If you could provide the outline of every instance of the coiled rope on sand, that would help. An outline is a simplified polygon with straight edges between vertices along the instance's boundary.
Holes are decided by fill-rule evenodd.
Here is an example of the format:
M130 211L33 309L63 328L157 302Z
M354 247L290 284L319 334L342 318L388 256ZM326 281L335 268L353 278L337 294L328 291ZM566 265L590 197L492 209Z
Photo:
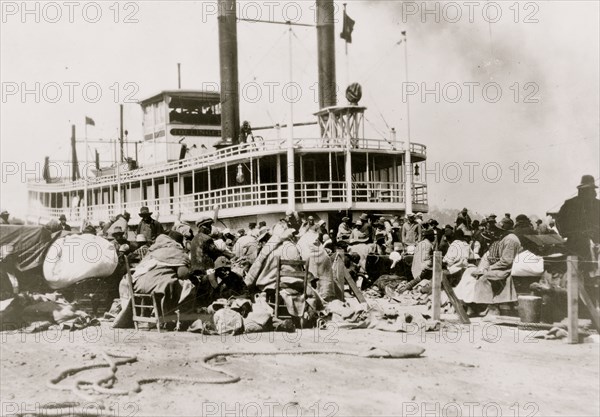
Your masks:
M86 390L98 395L133 395L140 392L142 385L157 382L176 382L210 384L229 384L238 382L242 379L234 373L209 364L208 362L218 357L239 356L252 356L263 355L267 356L286 355L340 355L367 358L388 358L395 359L420 357L426 349L413 345L401 345L386 347L374 347L362 352L342 350L301 350L279 351L224 351L212 353L202 357L200 361L200 368L223 375L223 377L200 377L160 376L137 379L134 386L131 390L119 389L114 388L118 366L139 361L137 356L128 356L102 351L101 355L105 362L68 368L55 377L49 380L47 384L48 388L55 390L70 391L81 399L90 402L96 400ZM26 416L52 416L75 415L86 417L95 417L112 415L110 411L105 409L102 404L93 409L87 408L78 409L74 408L80 403L68 402L63 402L40 408L36 413L26 412L17 415ZM94 380L89 380L82 378L76 379L72 385L58 385L65 379L80 372L98 368L109 368L108 374Z

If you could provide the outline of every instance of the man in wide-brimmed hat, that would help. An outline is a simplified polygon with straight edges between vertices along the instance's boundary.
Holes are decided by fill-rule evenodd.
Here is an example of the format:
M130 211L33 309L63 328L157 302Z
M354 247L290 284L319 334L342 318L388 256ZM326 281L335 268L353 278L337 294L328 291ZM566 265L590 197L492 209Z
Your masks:
M62 213L59 217L59 225L61 229L62 230L67 231L71 231L71 226L67 224L67 219L65 215L63 214Z
M577 196L567 200L565 202L559 211L556 221L557 226L561 236L567 238L567 247L573 254L579 256L581 260L588 261L592 260L591 253L591 241L596 245L600 243L600 200L596 199L597 194L596 189L598 188L592 175L584 175L581 180L581 183L577 186L578 192ZM591 268L586 270L591 270L592 264L587 264Z
M211 217L205 216L197 221L198 232L192 240L190 249L192 273L203 275L207 273L205 272L214 267L214 261L221 256L225 256L230 259L233 255L229 252L225 253L217 248L213 240L210 236L214 221Z
M156 239L156 237L164 232L163 226L157 221L152 218L152 213L147 206L143 206L140 210L139 215L141 219L138 225L137 229L136 234L142 234L146 237L147 241L153 243Z

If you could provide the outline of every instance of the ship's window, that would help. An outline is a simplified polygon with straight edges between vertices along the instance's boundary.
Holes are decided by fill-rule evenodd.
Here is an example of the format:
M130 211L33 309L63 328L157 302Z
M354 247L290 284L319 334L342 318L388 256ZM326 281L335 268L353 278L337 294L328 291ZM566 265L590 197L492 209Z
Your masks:
M207 99L192 98L184 97L170 97L169 104L169 122L175 124L212 125L220 125L220 106L218 100L211 101Z

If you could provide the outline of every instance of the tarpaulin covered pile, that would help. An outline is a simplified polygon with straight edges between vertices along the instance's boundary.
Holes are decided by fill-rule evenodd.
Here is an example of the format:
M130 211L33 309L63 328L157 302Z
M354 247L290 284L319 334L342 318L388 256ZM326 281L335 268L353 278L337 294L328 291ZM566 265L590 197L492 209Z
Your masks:
M21 272L30 271L41 267L47 250L56 239L61 236L61 232L52 233L44 227L40 226L8 225L2 225L0 228L0 247L3 253L12 252L12 256L16 258L16 268Z

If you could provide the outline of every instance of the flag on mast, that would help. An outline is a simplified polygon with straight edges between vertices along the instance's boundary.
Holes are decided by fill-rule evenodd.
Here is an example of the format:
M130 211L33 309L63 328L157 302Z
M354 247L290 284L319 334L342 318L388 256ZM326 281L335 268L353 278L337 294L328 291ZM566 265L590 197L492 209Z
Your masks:
M89 117L86 116L85 119L85 124L88 125L95 126L95 123L93 119Z
M343 24L343 29L341 33L340 32L340 37L346 41L348 43L352 43L352 33L354 28L355 22L352 18L350 18L346 12L346 6L344 3Z

